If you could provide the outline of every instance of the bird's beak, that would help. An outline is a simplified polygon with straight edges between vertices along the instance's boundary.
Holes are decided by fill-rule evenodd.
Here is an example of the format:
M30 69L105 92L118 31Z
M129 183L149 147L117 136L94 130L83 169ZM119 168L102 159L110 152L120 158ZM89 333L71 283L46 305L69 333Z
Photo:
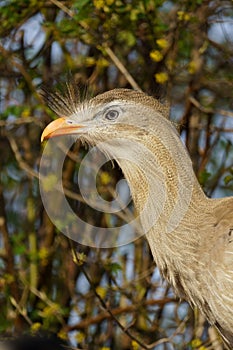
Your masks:
M68 123L66 118L64 116L53 121L49 124L47 126L44 130L41 136L41 143L44 140L51 138L55 136L66 135L70 134L74 134L78 131L76 130L79 129L83 127L82 125L74 124L70 124Z

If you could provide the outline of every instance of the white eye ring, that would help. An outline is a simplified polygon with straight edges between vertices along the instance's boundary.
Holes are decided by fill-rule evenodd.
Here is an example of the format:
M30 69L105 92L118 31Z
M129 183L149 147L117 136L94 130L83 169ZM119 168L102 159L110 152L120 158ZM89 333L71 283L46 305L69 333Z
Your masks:
M106 111L105 118L109 120L113 120L117 119L118 115L119 117L119 112L116 110L112 109L113 110L109 110L107 113Z

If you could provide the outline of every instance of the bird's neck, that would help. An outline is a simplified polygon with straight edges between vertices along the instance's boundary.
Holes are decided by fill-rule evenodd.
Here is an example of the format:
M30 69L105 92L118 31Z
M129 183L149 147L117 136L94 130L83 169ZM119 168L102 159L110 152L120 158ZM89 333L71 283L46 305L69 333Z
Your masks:
M119 163L129 184L136 209L145 230L148 231L151 227L158 226L162 228L164 232L168 234L174 232L180 224L185 224L188 212L189 222L192 221L192 214L196 209L194 203L206 202L207 198L200 186L194 173L191 160L185 148L178 135L172 130L173 132L161 135L157 132L156 137L154 132L150 132L136 139L128 141L128 152L127 159L120 159Z
M197 259L196 255L198 238L197 225L197 221L200 214L200 204L204 208L208 201L197 180L193 170L191 161L178 135L174 133L165 137L154 136L155 133L150 133L140 138L141 147L135 150L131 149L131 156L135 161L120 160L119 162L122 168L130 187L136 210L140 218L142 228L146 235L155 259L164 276L168 278L174 287L182 293L181 281L177 281L176 276L182 271L184 277L185 272L190 279L191 272L186 267L188 258L190 263L189 266L193 266Z

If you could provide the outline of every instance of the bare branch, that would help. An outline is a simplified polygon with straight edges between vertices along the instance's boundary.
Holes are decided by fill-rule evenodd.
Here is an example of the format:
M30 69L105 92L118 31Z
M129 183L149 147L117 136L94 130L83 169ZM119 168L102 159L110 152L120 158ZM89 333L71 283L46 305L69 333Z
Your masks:
M110 47L106 46L104 46L104 49L105 51L112 60L116 66L125 77L126 79L135 90L142 91L142 90L136 82L132 76L125 67L119 59L111 49Z

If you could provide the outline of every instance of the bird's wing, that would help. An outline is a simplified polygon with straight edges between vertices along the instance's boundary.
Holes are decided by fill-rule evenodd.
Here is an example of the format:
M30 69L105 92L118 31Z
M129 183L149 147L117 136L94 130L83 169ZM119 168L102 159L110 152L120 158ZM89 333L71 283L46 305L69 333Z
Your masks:
M223 338L231 349L233 349L233 197L229 198L212 200L211 225L211 233L209 237L209 262L206 269L209 276L208 281L208 287L210 296L209 299L209 305L212 311L215 315L216 322L215 324Z
M216 250L218 257L217 261L221 263L224 274L228 272L230 273L230 277L229 281L231 284L232 290L231 288L232 298L233 296L233 197L228 198L216 200L216 204L213 210L214 228L214 235L217 243Z

